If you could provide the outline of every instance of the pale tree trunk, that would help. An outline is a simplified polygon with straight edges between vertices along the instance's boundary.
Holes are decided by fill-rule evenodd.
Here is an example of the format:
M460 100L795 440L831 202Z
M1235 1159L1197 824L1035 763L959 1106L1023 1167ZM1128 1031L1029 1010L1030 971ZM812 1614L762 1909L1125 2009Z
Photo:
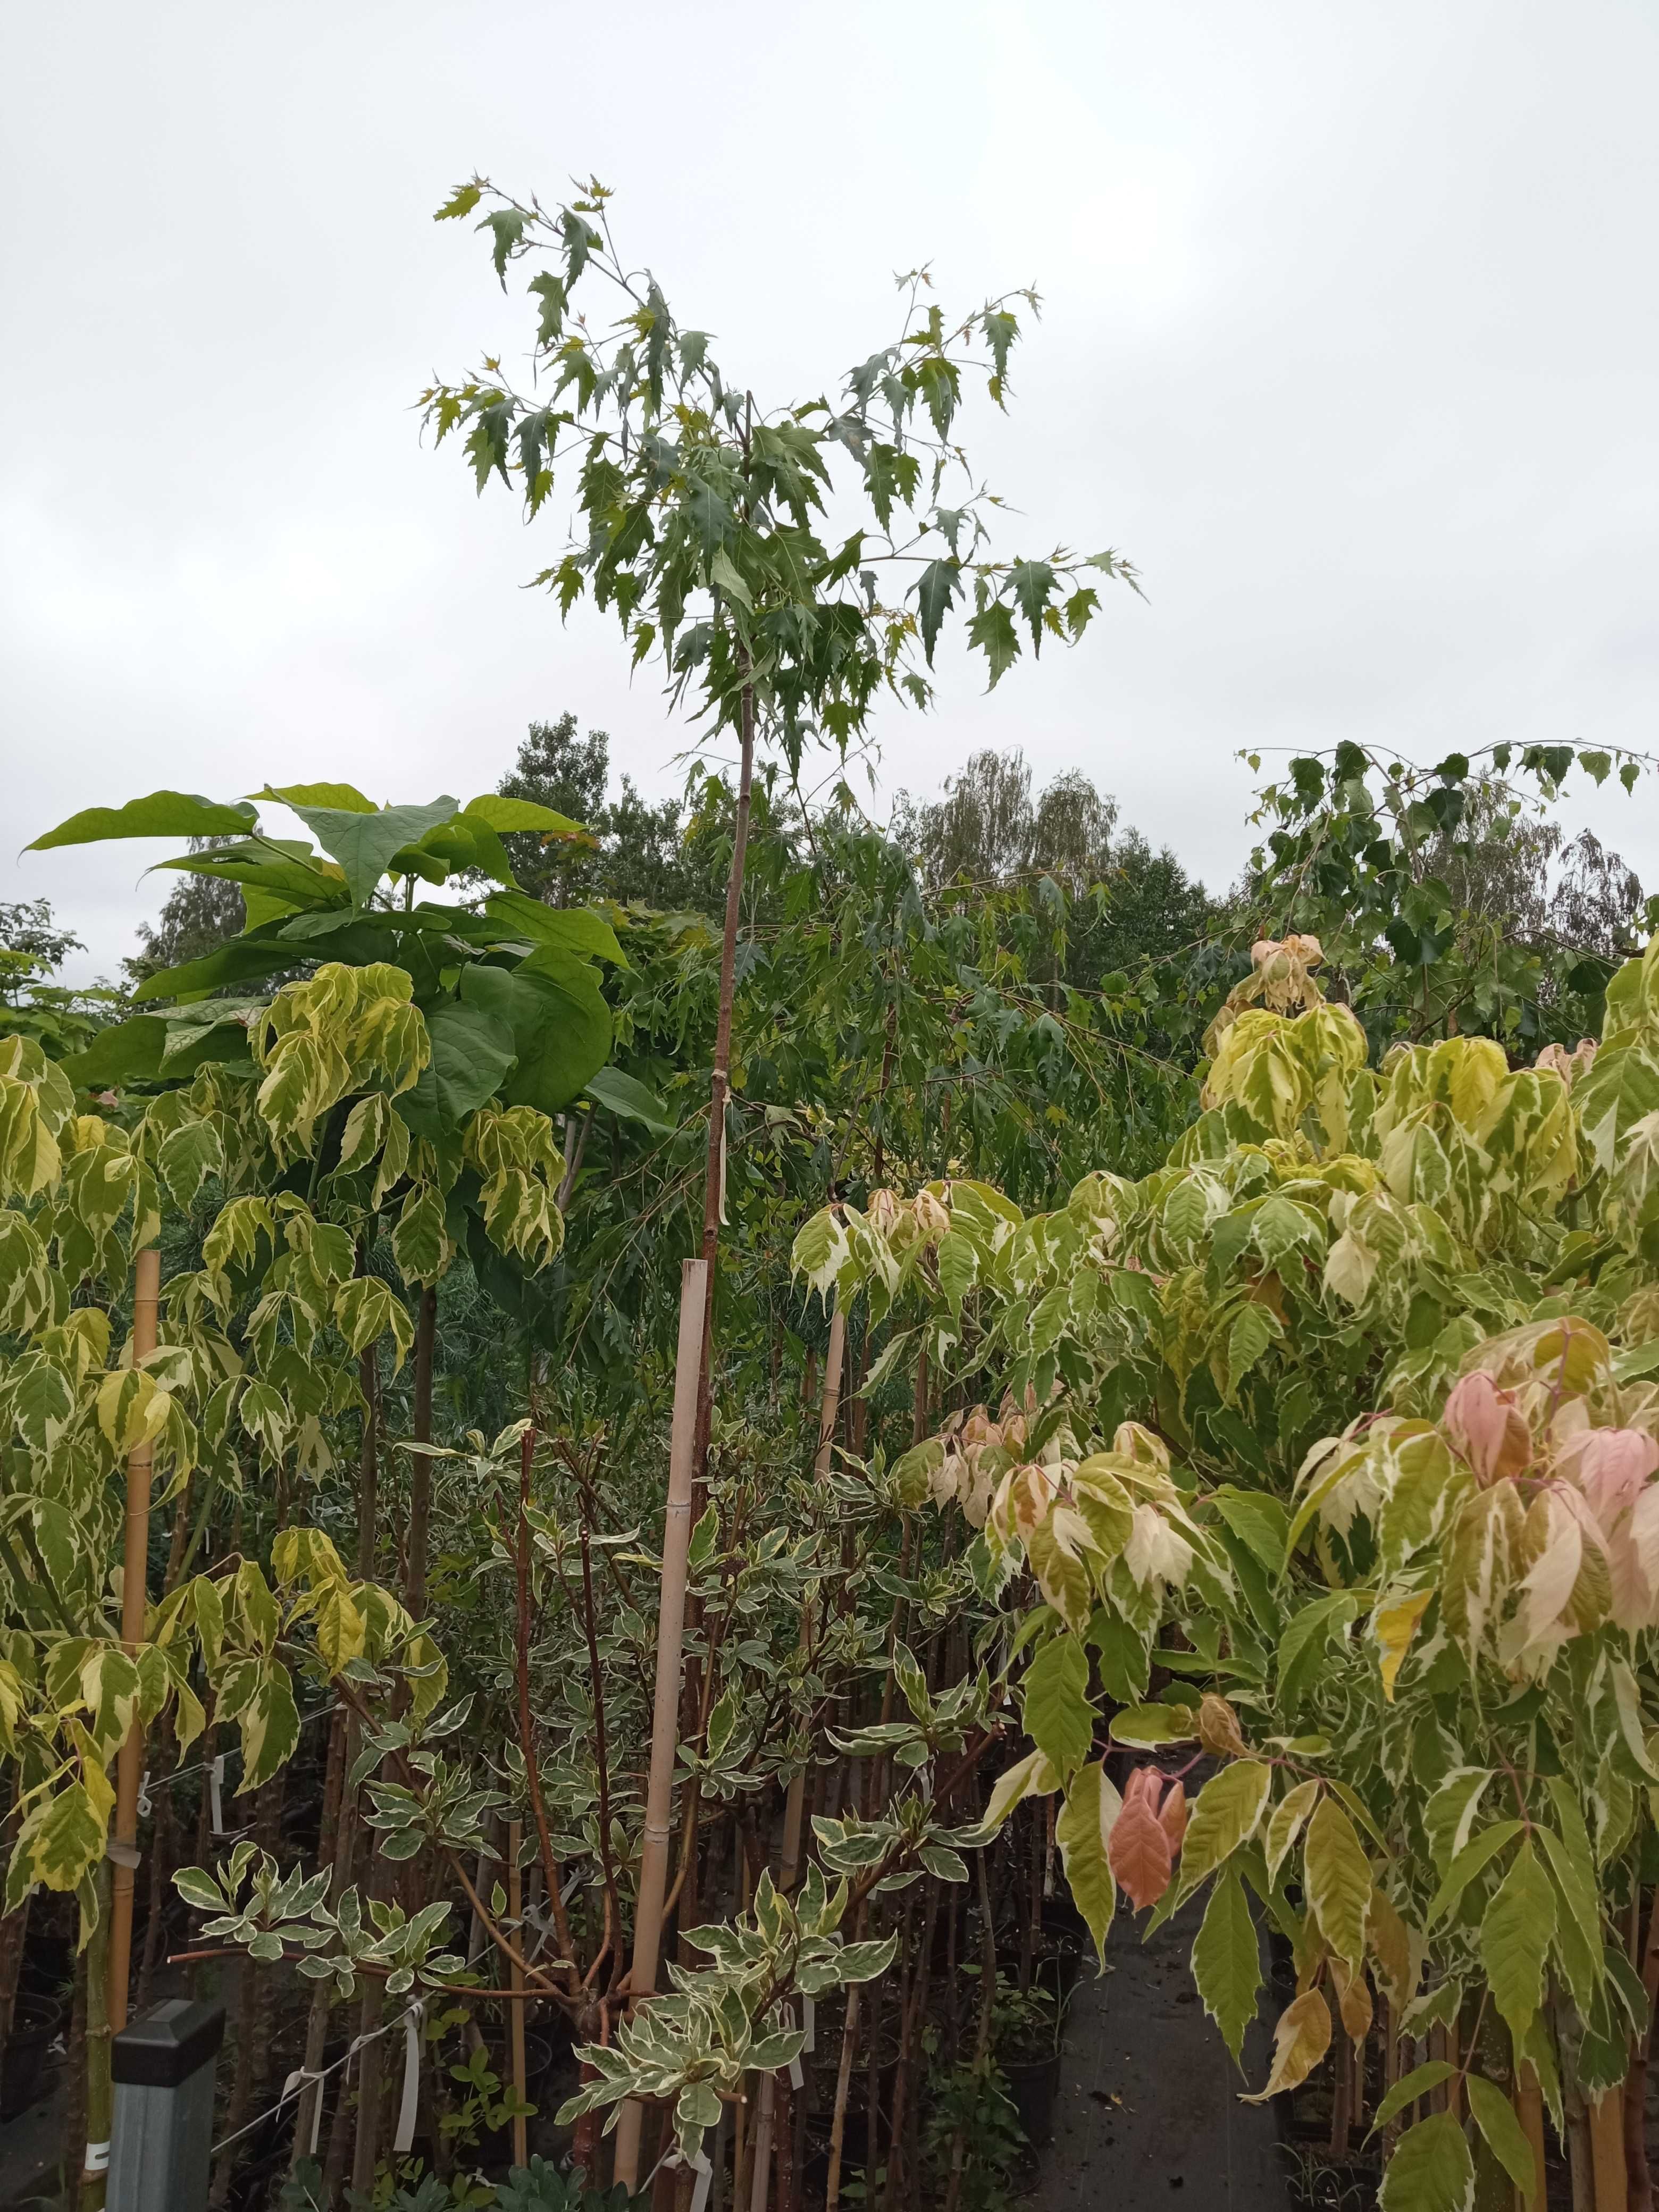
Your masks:
M433 1464L428 1453L413 1453L407 1547L404 1605L412 1618L419 1621L425 1614ZM433 1372L435 1347L437 1293L435 1285L423 1286L419 1303L414 1353L412 1428L414 1442L429 1443L432 1440Z
M699 1492L705 1480L711 1411L715 1276L724 1191L726 1114L730 1089L729 1069L735 985L735 963L750 811L755 731L755 703L752 686L744 686L741 710L739 776L732 852L726 888L706 1167L702 1256L708 1270L698 1397L694 1480Z

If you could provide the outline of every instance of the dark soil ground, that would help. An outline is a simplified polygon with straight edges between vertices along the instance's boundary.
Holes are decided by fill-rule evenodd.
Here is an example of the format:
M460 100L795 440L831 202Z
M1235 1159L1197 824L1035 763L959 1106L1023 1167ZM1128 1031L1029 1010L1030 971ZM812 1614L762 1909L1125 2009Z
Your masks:
M1041 2178L1030 2201L1038 2212L1088 2212L1107 2204L1115 2212L1167 2212L1182 2204L1201 2212L1290 2212L1286 2166L1271 2110L1240 2104L1240 2091L1261 2085L1267 2074L1267 2033L1260 2020L1246 2033L1243 2079L1194 1992L1188 1960L1200 1912L1197 1904L1184 1908L1144 1947L1127 1911L1120 1912L1108 1944L1109 1973L1101 1980L1085 1973L1072 1998L1053 2144L1043 2154Z

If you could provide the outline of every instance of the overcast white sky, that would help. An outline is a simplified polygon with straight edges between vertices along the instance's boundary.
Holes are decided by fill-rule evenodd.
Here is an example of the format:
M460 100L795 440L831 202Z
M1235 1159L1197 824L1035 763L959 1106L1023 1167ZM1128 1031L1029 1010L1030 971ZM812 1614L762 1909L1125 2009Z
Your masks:
M1659 208L1659 14L1619 0L1200 0L842 4L439 5L439 0L168 0L150 9L86 1L7 11L1 52L0 675L12 834L0 842L0 898L48 894L92 948L79 972L112 968L169 879L136 880L159 848L10 856L65 813L165 784L231 796L271 780L349 777L379 799L468 798L501 776L528 720L570 709L614 733L616 763L660 791L686 738L605 629L520 588L562 548L562 510L525 531L505 491L476 498L457 455L422 449L410 404L428 376L526 343L526 309L495 289L480 239L429 214L474 167L550 198L578 171L615 185L620 239L764 404L809 395L892 333L891 270L930 259L947 302L1036 281L1048 312L1020 353L1010 419L969 423L989 476L1028 517L1030 542L1118 545L1142 567L1150 604L1108 590L1105 617L1077 652L1019 665L988 699L977 672L951 661L932 718L888 712L880 728L887 781L930 788L978 744L1023 745L1042 776L1077 765L1212 882L1230 878L1246 848L1240 746L1382 741L1421 758L1504 737L1654 747L1659 514L1655 233ZM1659 883L1659 810L1613 794L1588 817Z

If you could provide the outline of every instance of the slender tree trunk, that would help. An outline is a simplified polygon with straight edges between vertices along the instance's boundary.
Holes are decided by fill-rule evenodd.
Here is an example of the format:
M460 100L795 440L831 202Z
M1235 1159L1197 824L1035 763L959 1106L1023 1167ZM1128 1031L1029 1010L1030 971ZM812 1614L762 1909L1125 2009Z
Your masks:
M726 1124L735 981L735 964L750 812L755 735L755 697L752 684L744 686L741 706L739 778L732 857L726 887L705 1181L702 1256L708 1269L699 1383L693 1480L700 1492L705 1481L712 1401L712 1369L716 1265L724 1192Z
M150 1845L144 1939L135 1999L136 2008L142 2013L152 2001L155 1978L160 1965L167 1933L167 1911L172 1876L177 1865L178 1820L172 1789L163 1788L157 1792ZM176 1764L174 1729L170 1709L158 1721L155 1754L157 1768L168 1768Z
M330 1870L329 1903L336 1903L344 1886L349 1851L349 1826L343 1815L349 1716L342 1707L332 1717L319 1833L319 1857ZM289 2168L291 2175L311 2155L324 2093L321 2082L307 2082L296 2103ZM307 2030L301 2066L308 2075L319 2071L325 2047L331 2006L330 1984L321 1982L313 1990L307 2012Z
M3 2063L4 2051L9 2039L23 1960L32 1893L27 1893L16 1910L0 1917L0 2063Z
M1630 2069L1624 2091L1625 2149L1629 2212L1654 2212L1654 2194L1646 2142L1646 2100L1652 2025L1656 1996L1659 1989L1659 1893L1647 1892L1648 1912L1644 1942L1643 1889L1633 1877L1630 1930L1630 1954L1641 1976L1647 2002L1642 2032L1632 2039Z
M99 1923L85 1948L85 2149L103 2161L94 2168L89 2159L82 2166L79 2195L80 2212L100 2212L104 2203L112 2106L110 2020L107 2006L110 1942L111 1866L107 1858L100 1863L94 1876L99 1893Z
M854 1983L847 1992L842 2039L832 2117L824 2212L836 2212L839 2199L847 2108L858 2037L862 1985ZM866 1906L860 1905L855 1923L854 1942L864 1940Z
M224 2133L234 2134L246 2124L253 2098L255 2052L254 2017L259 2006L258 1967L250 1956L244 1955L235 1968L235 1995L234 2007L234 2065L231 2090L226 2111ZM233 2144L221 2152L214 2167L209 2205L216 2212L227 2204L236 2161L236 2148Z
M66 2043L66 2070L68 2083L63 2154L63 2205L79 2203L81 2179L88 2132L88 1954L83 1950L78 1954L75 1963L70 2021Z
M510 1966L510 1986L514 1992L521 1992L525 1985L523 1971L517 1960L524 1952L526 1940L523 1928L522 1875L520 1865L521 1824L514 1820L507 1826L507 1907L514 1929L515 1957ZM526 2066L525 2004L521 1998L509 2004L510 2046L514 2089L516 2101L521 2106L526 2099ZM527 2123L522 2111L514 2113L512 2124L514 2165L521 2166L527 2165Z
M404 1607L418 1621L426 1613L433 1463L427 1453L412 1453ZM433 1381L438 1294L434 1284L422 1287L419 1305L414 1352L412 1420L413 1440L420 1443L432 1442Z
M360 2051L356 2121L351 2165L352 2191L366 2199L373 2189L379 2160L384 2039L375 2035ZM382 1986L378 1978L365 1977L360 2005L358 2034L369 2037L380 2024L382 2008ZM384 1888L384 1863L375 1855L371 1861L366 1888L371 1899Z
M1564 2089L1566 2144L1571 2184L1572 2212L1597 2212L1590 2129L1587 2103L1581 2093L1569 2083Z
M692 1522L698 1520L706 1504L708 1453L711 1425L718 1245L724 1201L726 1114L735 983L735 963L751 802L755 725L754 686L745 684L741 700L739 783L725 913L706 1164L702 1255L707 1271L693 1464ZM695 1729L700 1705L701 1672L695 1654L684 1668L681 1702L681 1735L689 1738ZM698 1910L699 1860L695 1845L688 1850L678 1923L682 1929L695 1922ZM698 1789L695 1780L687 1794L686 1820L695 1820ZM687 1620L694 1632L701 1626L700 1608L695 1597L687 1608Z

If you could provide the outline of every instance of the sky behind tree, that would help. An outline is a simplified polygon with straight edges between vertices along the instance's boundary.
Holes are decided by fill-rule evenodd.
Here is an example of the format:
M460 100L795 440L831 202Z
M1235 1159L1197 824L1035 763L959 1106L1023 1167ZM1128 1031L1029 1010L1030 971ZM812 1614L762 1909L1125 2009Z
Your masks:
M412 401L429 376L526 347L526 307L495 287L481 241L430 213L474 168L550 200L589 172L616 187L618 240L765 402L805 398L895 333L894 271L929 261L947 309L1034 281L1046 312L1019 351L1008 419L976 413L965 431L977 464L1022 509L1019 541L1120 548L1145 574L1146 604L1115 587L1081 647L1020 665L988 697L980 665L943 654L939 710L878 716L884 787L930 791L975 747L1021 745L1039 780L1077 767L1213 884L1234 876L1247 848L1244 748L1390 743L1417 759L1504 738L1652 748L1659 645L1659 310L1651 278L1659 21L1647 6L1504 4L1094 4L635 5L617 9L351 0L132 9L92 1L11 14L0 56L7 275L0 503L0 664L15 834L0 865L0 898L48 895L110 972L166 890L139 848L9 856L76 807L168 783L228 796L275 781L344 775L380 799L469 798L506 772L527 723L569 710L613 733L613 764L661 793L694 738L601 621L522 588L562 550L562 504L525 532L503 492L477 500L459 458L422 448ZM1642 787L1579 812L1659 884L1659 816Z

